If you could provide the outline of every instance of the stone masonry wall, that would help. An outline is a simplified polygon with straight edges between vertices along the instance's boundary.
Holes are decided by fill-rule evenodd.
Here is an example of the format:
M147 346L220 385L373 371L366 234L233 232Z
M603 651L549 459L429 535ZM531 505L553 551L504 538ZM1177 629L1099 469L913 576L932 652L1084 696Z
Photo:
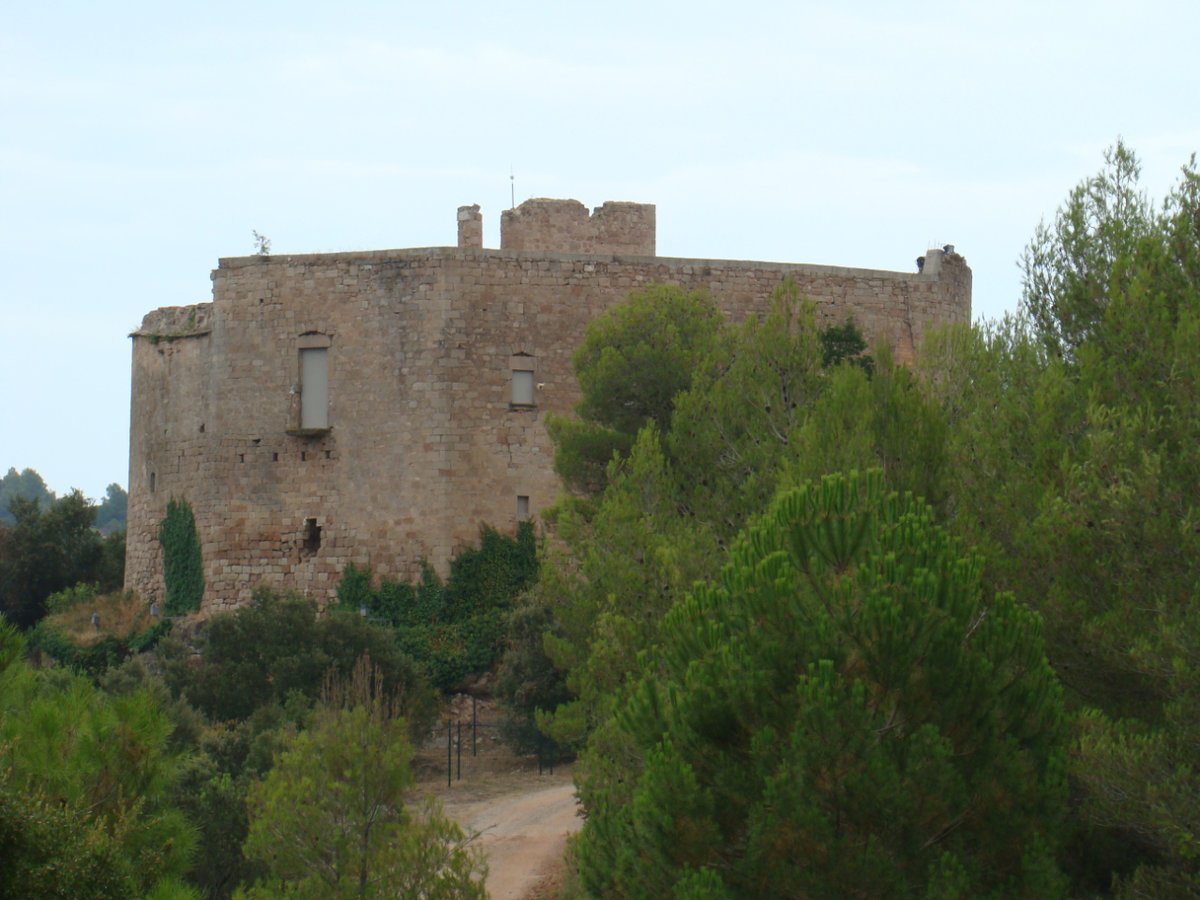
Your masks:
M606 202L590 215L583 204L574 200L531 199L501 214L501 249L597 255L655 256L656 242L656 209L654 205L624 202Z
M370 565L379 574L412 578L425 558L444 574L452 554L476 541L483 522L506 531L516 526L518 496L526 497L532 517L554 501L559 487L544 423L547 413L569 415L579 395L569 363L588 321L638 288L660 282L709 291L733 320L766 312L771 291L790 274L828 323L853 315L870 339L886 339L900 358L909 358L931 323L970 320L970 271L960 256L944 254L921 275L802 265L475 249L471 247L222 260L214 275L213 303L151 312L134 336L127 586L152 600L163 592L157 529L171 496L189 500L196 515L206 578L205 613L244 603L257 583L300 590L326 602L345 564ZM300 348L315 339L329 346L329 429L304 432L295 427ZM512 368L532 368L537 386L533 406L512 405Z

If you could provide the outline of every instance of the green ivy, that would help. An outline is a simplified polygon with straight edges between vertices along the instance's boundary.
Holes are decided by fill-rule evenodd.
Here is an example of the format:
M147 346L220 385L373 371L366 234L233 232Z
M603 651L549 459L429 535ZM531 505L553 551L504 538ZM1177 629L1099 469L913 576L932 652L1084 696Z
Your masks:
M479 547L466 549L451 561L449 579L444 583L428 565L423 566L420 580L415 585L382 578L378 588L372 588L371 570L347 566L338 589L339 605L354 610L365 609L372 620L392 626L398 646L414 658L430 681L443 690L455 690L468 676L492 670L506 646L505 616L516 596L536 581L538 568L535 536L531 522L522 522L515 537L507 537L486 526L481 531Z
M166 588L165 610L168 615L182 615L199 609L204 590L204 582L200 544L191 507L186 500L171 499L168 503L165 517L159 527L159 538L163 552L164 579Z

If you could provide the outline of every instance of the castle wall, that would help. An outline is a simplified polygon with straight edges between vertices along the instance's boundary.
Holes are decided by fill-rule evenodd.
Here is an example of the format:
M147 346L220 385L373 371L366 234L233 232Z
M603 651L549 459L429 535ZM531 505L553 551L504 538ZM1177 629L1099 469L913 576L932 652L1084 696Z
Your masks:
M206 612L244 603L259 582L328 599L345 564L371 565L377 573L411 578L424 558L444 573L452 554L476 541L481 523L512 530L522 496L535 519L559 491L544 418L570 413L579 396L569 362L590 320L638 288L661 282L710 292L733 320L767 311L771 291L789 274L830 323L853 315L870 339L883 338L905 359L934 322L970 320L970 271L960 257L946 255L919 275L802 265L475 249L468 247L284 257L223 258L214 274L213 303L151 313L134 336L133 395L127 585L149 599L163 595L157 529L171 496L188 499L195 512L204 562ZM311 345L328 347L328 430L299 428L300 352ZM533 405L513 404L513 368L533 371Z

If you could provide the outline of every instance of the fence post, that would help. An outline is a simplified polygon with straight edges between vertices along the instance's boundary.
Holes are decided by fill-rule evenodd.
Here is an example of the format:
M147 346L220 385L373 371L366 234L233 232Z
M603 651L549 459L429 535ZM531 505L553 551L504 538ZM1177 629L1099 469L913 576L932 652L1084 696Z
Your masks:
M447 783L448 789L452 784L452 722L448 717L447 722Z
M472 757L477 756L477 698L472 695Z
M460 719L457 724L457 780L461 780L462 743L462 723Z

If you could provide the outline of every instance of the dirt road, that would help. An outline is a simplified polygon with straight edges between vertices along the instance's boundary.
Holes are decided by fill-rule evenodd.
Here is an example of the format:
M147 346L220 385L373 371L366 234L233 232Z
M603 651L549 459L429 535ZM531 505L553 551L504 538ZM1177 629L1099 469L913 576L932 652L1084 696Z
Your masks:
M581 826L572 781L558 778L553 785L466 802L451 800L444 805L445 813L470 833L479 833L478 840L488 857L489 869L487 887L492 900L527 900L544 895L547 884L557 884L563 870L562 859L567 837Z

